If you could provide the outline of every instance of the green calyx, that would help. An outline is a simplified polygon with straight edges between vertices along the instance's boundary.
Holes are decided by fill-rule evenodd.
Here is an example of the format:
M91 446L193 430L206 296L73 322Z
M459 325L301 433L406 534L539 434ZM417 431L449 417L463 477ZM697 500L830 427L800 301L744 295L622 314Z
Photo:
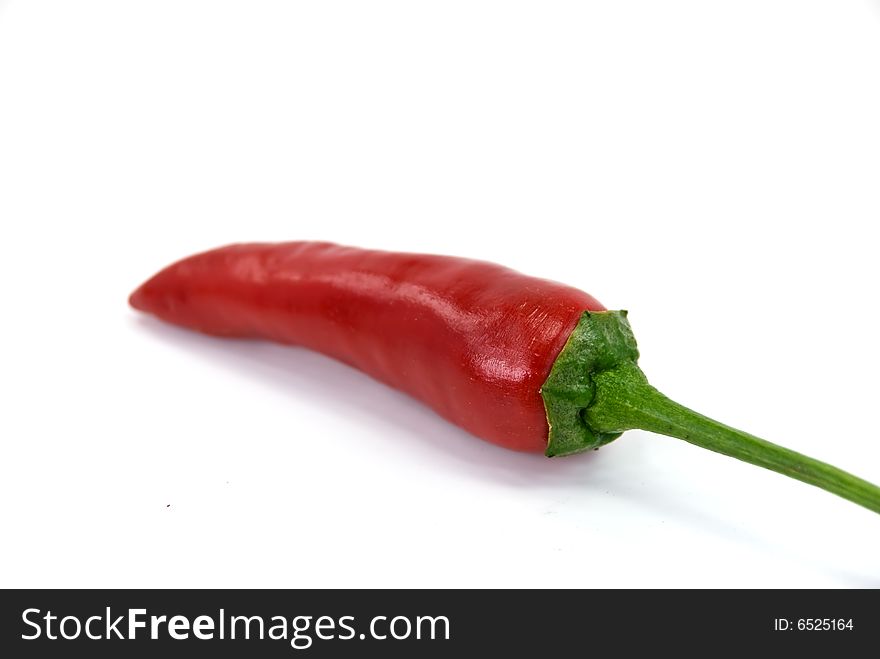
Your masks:
M541 390L550 427L546 456L560 456L597 448L615 439L628 429L640 429L680 439L692 444L787 476L825 490L880 513L880 487L830 465L715 421L671 400L651 386L637 364L638 351L625 311L584 312L554 364Z
M556 360L547 379L541 389L549 425L549 435L546 455L550 457L566 455L600 447L619 437L622 432L609 432L596 429L588 420L587 411L593 403L596 392L595 377L601 373L618 367L624 363L634 364L638 358L638 349L625 311L613 311L597 312L585 311Z

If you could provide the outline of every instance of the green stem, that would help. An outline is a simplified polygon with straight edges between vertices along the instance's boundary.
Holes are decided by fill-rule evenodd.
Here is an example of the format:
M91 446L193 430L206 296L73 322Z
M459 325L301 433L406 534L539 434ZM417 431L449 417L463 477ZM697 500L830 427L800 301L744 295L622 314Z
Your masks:
M647 383L636 365L631 363L597 374L594 378L596 396L585 414L588 425L601 432L619 432L629 429L641 429L681 439L694 445L756 465L823 489L880 514L880 488L843 470L733 428L702 415L671 400Z
M706 417L671 400L651 386L637 364L638 350L624 311L585 312L555 362L541 390L548 418L549 434L546 454L550 456L565 455L599 447L615 439L628 429L641 429L681 439L690 443L776 472L815 486L880 513L880 487L830 465L769 442Z

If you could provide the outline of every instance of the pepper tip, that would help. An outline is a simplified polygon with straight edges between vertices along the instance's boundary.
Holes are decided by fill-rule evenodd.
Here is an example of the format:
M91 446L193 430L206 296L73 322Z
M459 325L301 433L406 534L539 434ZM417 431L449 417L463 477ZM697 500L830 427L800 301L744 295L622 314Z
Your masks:
M131 293L128 298L128 302L131 307L140 311L147 311L147 300L143 285Z

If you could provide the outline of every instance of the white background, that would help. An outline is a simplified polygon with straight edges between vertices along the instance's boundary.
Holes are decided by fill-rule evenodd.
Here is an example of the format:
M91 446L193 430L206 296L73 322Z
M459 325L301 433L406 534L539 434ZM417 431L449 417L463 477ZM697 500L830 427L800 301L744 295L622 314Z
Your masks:
M600 2L368 2L18 1L0 2L0 385L2 389L0 483L0 586L334 587L339 586L880 587L880 516L798 482L659 436L633 431L599 453L555 460L505 451L468 436L413 401L343 366L300 349L212 339L164 326L127 308L126 295L155 270L186 254L233 241L325 239L356 245L481 257L584 288L613 308L627 308L642 348L644 369L662 391L704 413L880 482L880 439L877 428L880 316L876 227L880 210L880 1Z

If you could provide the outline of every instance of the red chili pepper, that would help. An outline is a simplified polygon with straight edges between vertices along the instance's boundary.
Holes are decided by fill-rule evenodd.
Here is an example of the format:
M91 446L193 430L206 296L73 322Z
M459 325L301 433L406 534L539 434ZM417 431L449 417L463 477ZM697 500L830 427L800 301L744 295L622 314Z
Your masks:
M628 429L639 428L675 437L820 487L880 513L880 488L843 471L709 419L671 401L649 385L637 364L638 352L624 311L608 311L591 295L559 283L527 276L492 263L453 257L365 250L327 243L293 242L289 243L232 245L192 256L164 269L131 294L131 305L169 322L213 335L260 338L311 348L351 365L429 405L442 416L482 438L511 449L544 452L549 456L570 454L604 445Z

